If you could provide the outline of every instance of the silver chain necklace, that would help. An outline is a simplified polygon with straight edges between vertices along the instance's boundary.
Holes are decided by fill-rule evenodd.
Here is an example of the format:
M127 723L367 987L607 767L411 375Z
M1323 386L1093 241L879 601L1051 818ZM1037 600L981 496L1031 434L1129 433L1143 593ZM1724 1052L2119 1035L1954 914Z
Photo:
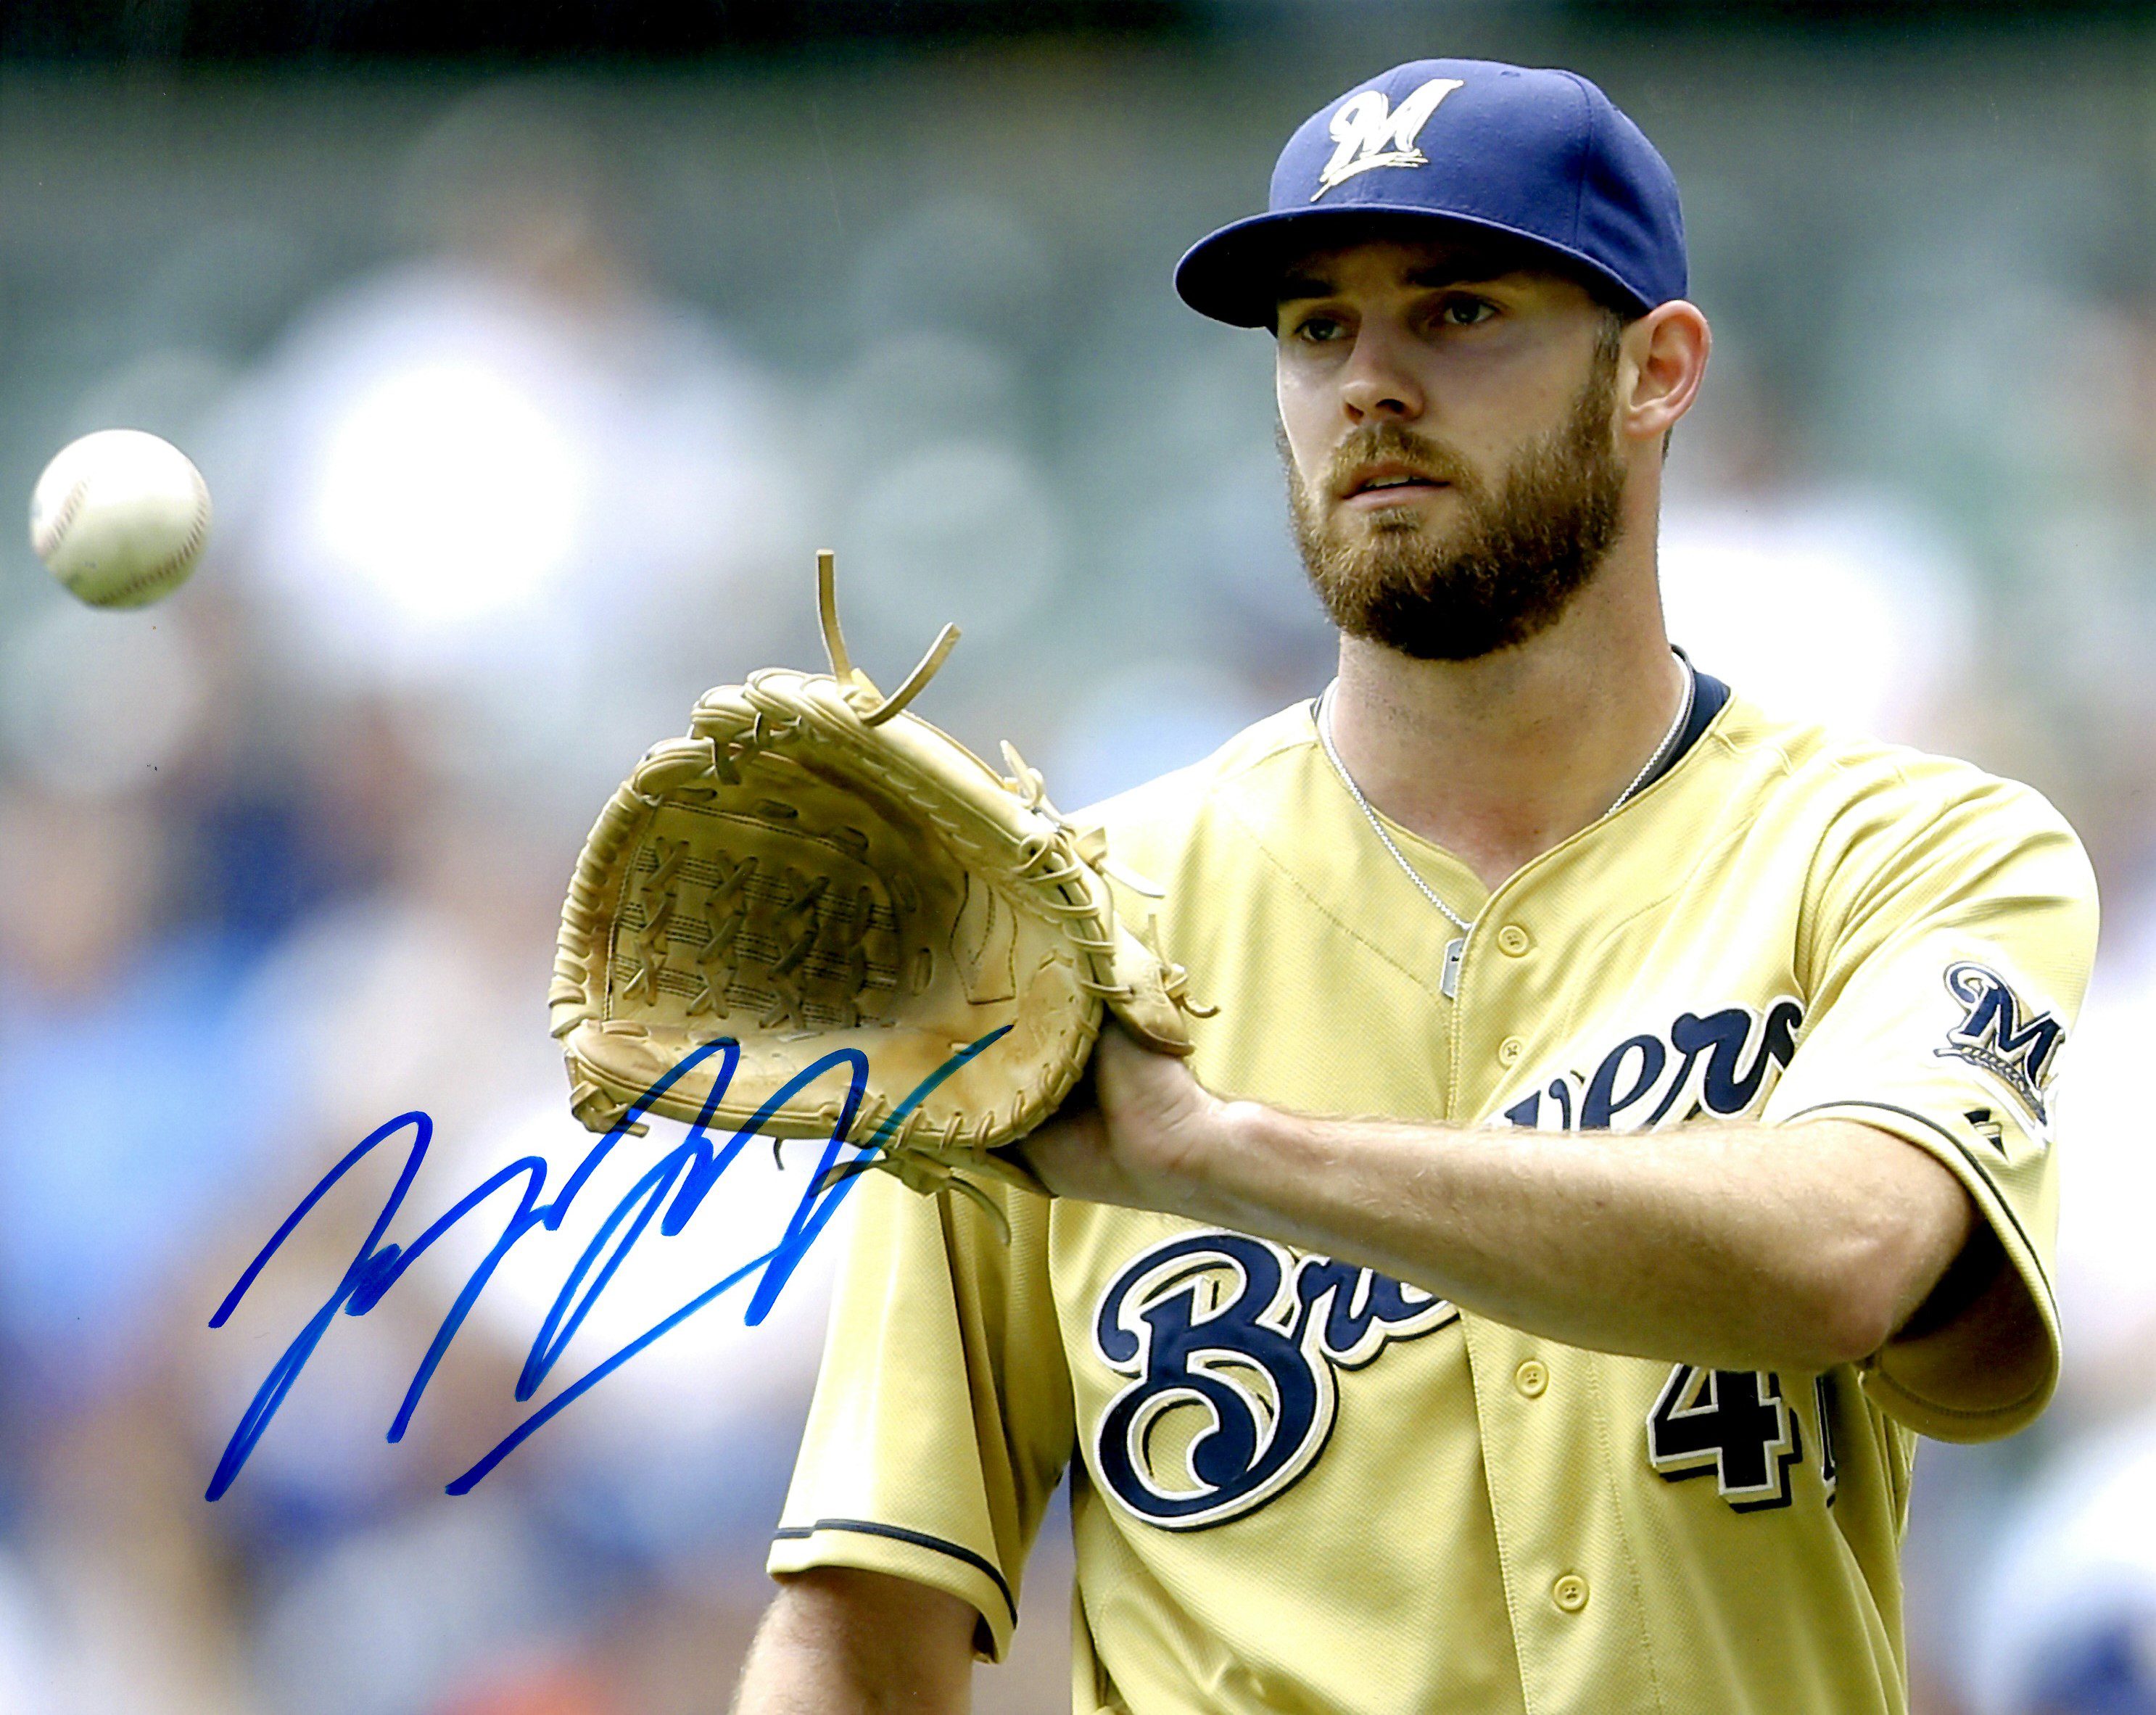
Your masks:
M1475 920L1466 919L1451 908L1428 884L1401 852L1338 754L1331 733L1331 706L1337 679L1320 695L1314 717L1317 735L1328 761L1383 846L1414 886L1460 932L1446 947L1440 976L1440 990L1447 999L1455 999L1467 937L1475 929ZM1678 655L1686 669L1686 687L1675 717L1665 737L1631 782L1598 819L1605 819L1628 802L1664 767L1691 716L1697 693L1697 676L1688 660Z

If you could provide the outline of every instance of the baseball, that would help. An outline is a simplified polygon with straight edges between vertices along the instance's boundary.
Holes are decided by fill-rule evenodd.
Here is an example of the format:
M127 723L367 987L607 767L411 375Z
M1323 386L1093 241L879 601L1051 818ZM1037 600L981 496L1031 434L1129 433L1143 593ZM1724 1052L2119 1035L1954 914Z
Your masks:
M176 447L156 435L133 429L110 429L90 434L68 444L48 465L34 488L29 514L30 545L56 578L83 602L101 608L132 608L159 601L191 574L208 538L213 511L207 485L193 463Z

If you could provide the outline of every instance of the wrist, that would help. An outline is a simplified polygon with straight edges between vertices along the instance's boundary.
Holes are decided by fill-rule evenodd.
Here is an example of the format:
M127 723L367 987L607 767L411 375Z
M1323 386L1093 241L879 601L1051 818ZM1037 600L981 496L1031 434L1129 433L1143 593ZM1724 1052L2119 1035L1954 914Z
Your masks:
M1178 1214L1209 1224L1235 1226L1246 1216L1235 1188L1241 1177L1237 1168L1253 1157L1268 1110L1257 1101L1209 1098L1202 1122L1193 1128L1192 1139L1178 1165Z

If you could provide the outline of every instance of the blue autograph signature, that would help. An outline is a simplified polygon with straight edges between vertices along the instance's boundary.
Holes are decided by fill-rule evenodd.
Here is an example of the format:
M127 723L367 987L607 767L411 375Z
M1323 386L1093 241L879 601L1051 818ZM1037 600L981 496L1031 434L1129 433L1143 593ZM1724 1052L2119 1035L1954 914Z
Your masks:
M348 1152L311 1190L250 1263L208 1322L212 1330L224 1326L266 1265L323 1197L374 1149L408 1132L408 1156L385 1205L336 1288L272 1367L226 1445L205 1494L213 1502L230 1487L338 1313L359 1317L374 1307L420 1256L499 1191L523 1181L516 1209L444 1317L396 1412L386 1439L399 1442L452 1341L502 1259L534 1227L557 1231L582 1188L649 1105L689 1071L716 1053L726 1056L697 1120L682 1142L661 1157L614 1206L575 1264L540 1327L516 1384L515 1399L527 1402L543 1384L602 1293L659 1211L661 1237L677 1236L735 1158L778 1109L833 1069L846 1068L849 1088L831 1136L779 1242L701 1292L567 1385L446 1487L449 1495L466 1494L545 1423L623 1364L732 1287L761 1273L744 1320L759 1324L859 1176L847 1171L867 1161L942 1082L1007 1033L1007 1025L963 1048L920 1084L843 1163L839 1158L866 1086L867 1059L859 1049L838 1050L808 1065L783 1084L723 1146L715 1148L706 1128L739 1065L739 1043L726 1037L697 1048L660 1078L587 1153L552 1199L542 1203L549 1163L529 1154L502 1167L465 1195L408 1245L382 1240L425 1158L434 1126L425 1112L412 1111L386 1122Z

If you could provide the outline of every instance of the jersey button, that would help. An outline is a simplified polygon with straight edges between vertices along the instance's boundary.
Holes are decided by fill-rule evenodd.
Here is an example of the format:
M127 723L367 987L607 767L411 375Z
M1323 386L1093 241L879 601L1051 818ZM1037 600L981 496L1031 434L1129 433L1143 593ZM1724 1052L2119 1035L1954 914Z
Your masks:
M1549 1379L1548 1369L1541 1361L1530 1358L1522 1363L1515 1371L1515 1382L1518 1390L1528 1399L1539 1398L1546 1390Z
M1559 1610L1568 1614L1577 1614L1584 1608L1589 1599L1589 1588L1586 1579L1580 1574L1568 1572L1556 1579L1552 1588L1553 1600Z
M1496 1050L1496 1058L1501 1065L1510 1068L1518 1062L1525 1050L1525 1044L1522 1039L1515 1036L1505 1038Z
M1527 932L1517 924L1506 924L1500 930L1496 937L1498 946L1504 953L1515 958L1525 955L1532 943Z

